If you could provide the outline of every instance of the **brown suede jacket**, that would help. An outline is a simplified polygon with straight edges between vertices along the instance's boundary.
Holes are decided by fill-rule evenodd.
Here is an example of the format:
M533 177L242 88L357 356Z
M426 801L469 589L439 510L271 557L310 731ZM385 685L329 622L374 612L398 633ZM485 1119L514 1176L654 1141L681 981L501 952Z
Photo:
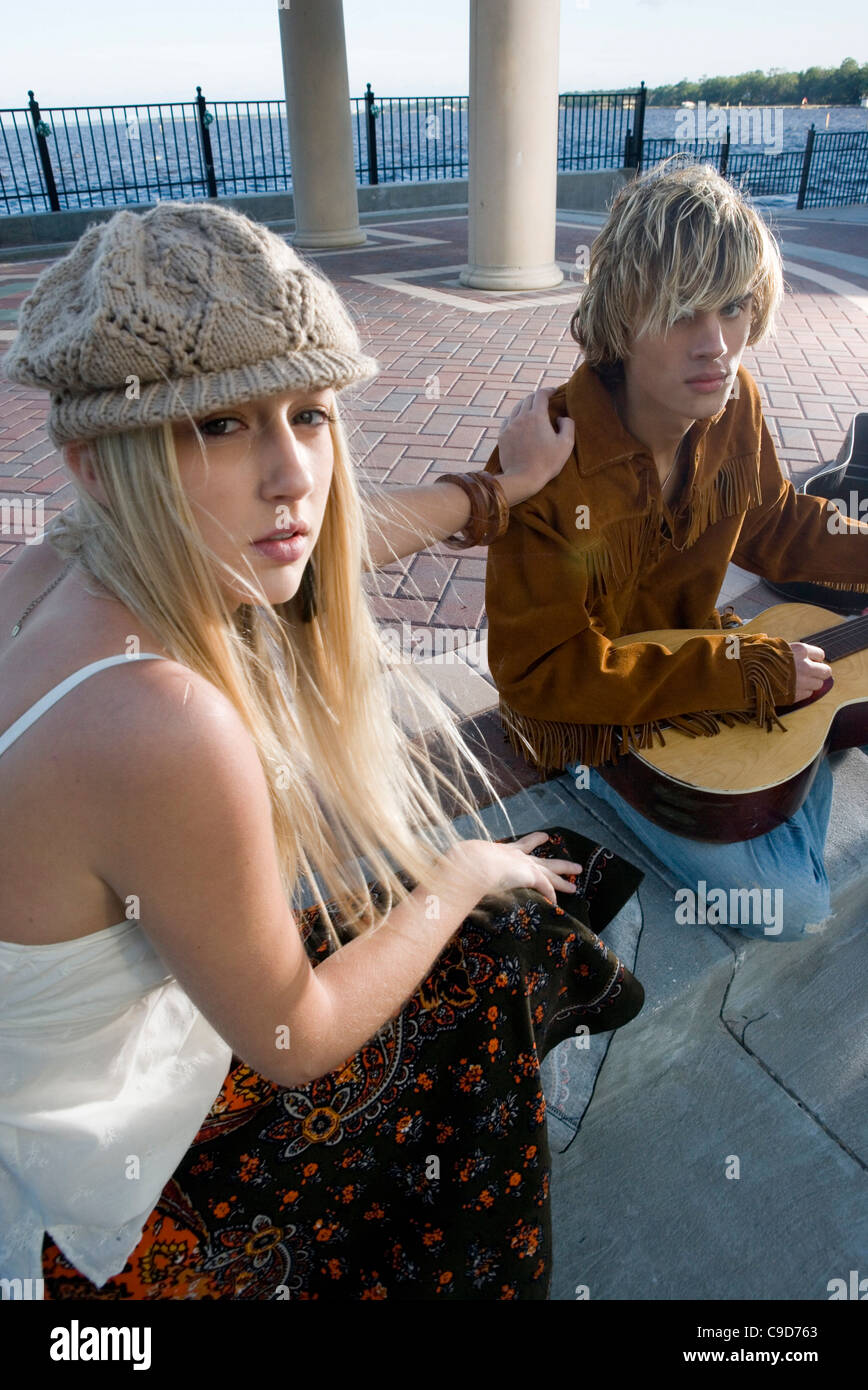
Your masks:
M772 581L817 581L833 587L868 591L868 523L853 520L831 528L827 501L797 493L782 473L762 412L757 387L746 369L739 367L737 386L721 413L691 426L685 483L671 510L664 504L653 455L622 426L606 385L586 363L551 398L550 416L569 414L576 424L576 445L561 472L536 495L512 508L507 534L489 548L486 581L490 669L500 694L500 714L513 747L547 771L576 761L590 766L616 758L630 746L650 747L664 722L695 734L710 734L737 719L772 726L776 706L793 703L796 669L786 640L756 635L740 638L740 659L733 660L724 627L738 624L736 615L719 615L715 605L729 561ZM612 639L646 630L710 629L673 652L660 642L612 646ZM496 448L485 471L501 471Z

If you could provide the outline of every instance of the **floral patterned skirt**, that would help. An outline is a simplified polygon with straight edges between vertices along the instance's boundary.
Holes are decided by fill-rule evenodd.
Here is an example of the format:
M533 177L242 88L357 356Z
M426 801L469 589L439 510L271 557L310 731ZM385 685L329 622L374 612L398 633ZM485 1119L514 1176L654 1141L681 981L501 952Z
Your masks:
M550 1159L539 1064L551 1048L585 1027L590 1034L618 1028L640 1012L643 988L597 935L634 892L642 874L619 857L568 830L554 827L536 855L571 859L584 865L576 894L559 894L556 908L534 891L485 898L462 924L402 1012L341 1067L303 1087L281 1088L234 1058L223 1087L187 1153L165 1188L123 1270L98 1288L74 1269L46 1234L42 1258L46 1299L546 1299L550 1280ZM315 908L300 916L304 941L314 966L330 951Z

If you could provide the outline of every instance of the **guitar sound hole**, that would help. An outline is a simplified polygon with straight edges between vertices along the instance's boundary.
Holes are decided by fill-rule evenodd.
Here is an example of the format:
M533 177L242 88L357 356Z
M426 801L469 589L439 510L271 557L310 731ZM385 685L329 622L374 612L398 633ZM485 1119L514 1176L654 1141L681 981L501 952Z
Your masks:
M813 704L829 693L835 684L834 677L830 677L819 689L801 701L782 707L777 707L776 712L779 714L786 714Z

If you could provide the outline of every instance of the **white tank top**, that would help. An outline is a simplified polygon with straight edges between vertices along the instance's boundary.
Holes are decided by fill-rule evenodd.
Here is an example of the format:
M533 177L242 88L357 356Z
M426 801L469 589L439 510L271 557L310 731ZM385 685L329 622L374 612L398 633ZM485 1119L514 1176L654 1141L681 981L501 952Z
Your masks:
M47 1232L70 1262L97 1286L121 1271L140 1238L143 1226L219 1092L231 1061L231 1050L194 1005L152 947L137 920L125 920L81 938L56 944L30 945L0 941L0 1279L41 1279L43 1234ZM0 755L61 697L90 675L124 661L165 658L145 653L104 658L75 672L41 698L0 737Z

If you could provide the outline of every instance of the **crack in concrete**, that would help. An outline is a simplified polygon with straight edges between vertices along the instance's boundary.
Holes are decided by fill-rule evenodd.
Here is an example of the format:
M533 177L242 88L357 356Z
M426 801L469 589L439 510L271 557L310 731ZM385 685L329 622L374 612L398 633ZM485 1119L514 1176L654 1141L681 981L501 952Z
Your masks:
M737 952L730 942L712 925L712 930L733 954L732 971L720 1005L719 1014L720 1021L734 1040L762 1069L777 1086L806 1113L815 1124L850 1158L864 1171L868 1172L868 1163L825 1123L820 1116L797 1095L786 1083L744 1040L744 1033L751 1022L759 1021L765 1014L756 1019L749 1020L743 1029L741 1037L725 1016L724 1012L729 994L737 972L745 957L743 951Z
M838 1147L864 1171L868 1172L868 1163L825 1123L785 1082L744 1040L744 1033L751 1022L757 1022L759 1018L749 1020L742 1030L741 1038L723 1014L738 969L745 959L746 952L744 947L738 950L733 945L713 924L707 924L732 954L732 970L719 1007L719 1019L732 1038L757 1064L769 1077L827 1136ZM620 852L633 862L638 862L669 887L661 876L659 866L652 863L633 847L628 851L622 847ZM589 815L601 826L608 835L612 834L612 828L585 801L584 806ZM568 796L572 795L569 789L562 789ZM645 848L640 845L639 851Z
M744 1045L744 1038L748 1027L753 1023L759 1021L768 1016L769 1011L766 1011L755 1018L749 1019L744 1023L739 1041Z

